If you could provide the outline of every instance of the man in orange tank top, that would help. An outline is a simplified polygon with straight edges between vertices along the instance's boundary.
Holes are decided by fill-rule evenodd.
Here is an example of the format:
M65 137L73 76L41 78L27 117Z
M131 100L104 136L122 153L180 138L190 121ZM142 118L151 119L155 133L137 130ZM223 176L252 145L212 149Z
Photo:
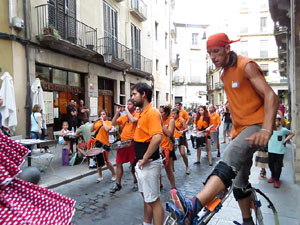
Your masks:
M170 192L177 208L185 215L186 211L189 211L185 219L185 223L188 224L196 217L198 212L216 196L222 191L232 185L234 179L234 186L233 193L240 206L243 219L243 225L254 225L250 210L250 198L251 192L249 189L251 186L248 180L252 163L253 154L258 146L267 146L269 140L273 132L273 127L278 105L278 100L277 96L265 80L263 73L259 66L251 59L238 55L230 50L230 44L237 41L230 41L226 34L222 33L218 33L209 37L207 41L207 51L216 67L224 69L221 78L224 84L224 88L227 96L232 117L233 129L232 135L234 139L227 147L221 161L217 164L212 172L206 180L204 188L195 196L191 199L186 199L178 190L171 190Z

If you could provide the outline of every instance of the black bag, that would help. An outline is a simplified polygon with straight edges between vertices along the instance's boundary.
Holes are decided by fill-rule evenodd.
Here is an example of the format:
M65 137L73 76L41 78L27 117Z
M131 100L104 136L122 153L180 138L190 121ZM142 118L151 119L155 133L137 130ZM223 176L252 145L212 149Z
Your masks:
M45 128L41 128L42 134L44 136L48 136L48 130Z

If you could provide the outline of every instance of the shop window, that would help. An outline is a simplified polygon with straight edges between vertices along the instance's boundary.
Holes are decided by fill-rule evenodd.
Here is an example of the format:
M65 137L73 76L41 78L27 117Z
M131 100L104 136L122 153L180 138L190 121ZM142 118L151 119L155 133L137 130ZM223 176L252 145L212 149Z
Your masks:
M81 81L80 74L71 72L68 72L68 85L73 86L81 87Z
M36 65L36 78L38 78L43 82L48 82L52 81L50 79L50 73L51 67L47 67L38 65Z
M56 84L67 85L67 73L68 72L64 71L57 69L53 69L53 83Z

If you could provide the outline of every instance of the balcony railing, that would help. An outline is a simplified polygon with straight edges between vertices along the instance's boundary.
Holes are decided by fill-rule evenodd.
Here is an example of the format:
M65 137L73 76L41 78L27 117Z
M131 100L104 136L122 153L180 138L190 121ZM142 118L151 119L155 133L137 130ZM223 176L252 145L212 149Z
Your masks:
M147 18L147 5L141 0L131 0L131 8L130 12L135 16L142 22L146 20Z
M216 82L215 85L215 89L222 89L224 85L223 86L223 82Z
M46 4L42 5L36 6L37 14L38 35L53 35L57 39L61 39L66 40L75 44L91 50L96 50L97 38L97 30L79 21L75 18L69 15L62 9L60 9L51 4Z
M121 44L116 40L112 39L114 38L107 37L102 38L98 39L98 52L104 57L104 61L107 63L111 63L113 59L123 62L129 65L133 64L132 63L132 50L127 47L126 46Z
M203 83L201 82L202 80L200 75L191 75L190 78L190 82L188 82L194 84Z
M152 74L152 60L149 59L143 56L137 52L132 51L132 68L135 69L148 73L148 74Z

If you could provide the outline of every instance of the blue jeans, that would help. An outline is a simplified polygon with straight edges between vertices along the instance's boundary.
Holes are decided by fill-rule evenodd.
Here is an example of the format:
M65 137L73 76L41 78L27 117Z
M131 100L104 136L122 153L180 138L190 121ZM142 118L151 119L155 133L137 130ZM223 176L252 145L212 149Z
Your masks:
M38 132L35 132L31 131L31 139L39 139L39 135L40 136ZM31 145L30 148L31 152L33 149L34 145Z

